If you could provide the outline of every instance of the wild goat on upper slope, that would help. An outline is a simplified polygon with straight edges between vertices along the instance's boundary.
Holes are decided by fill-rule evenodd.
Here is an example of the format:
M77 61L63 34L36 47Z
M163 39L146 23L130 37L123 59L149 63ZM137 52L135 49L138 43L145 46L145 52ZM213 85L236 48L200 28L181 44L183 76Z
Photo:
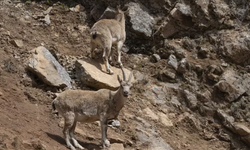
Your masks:
M118 5L116 12L117 10L116 18L114 19L102 19L95 23L91 29L91 55L92 59L94 56L94 52L95 48L99 45L103 50L103 57L107 72L110 74L113 74L113 71L110 69L109 62L112 58L112 54L111 49L112 45L115 44L117 45L118 58L118 62L121 67L122 67L121 58L121 49L124 43L126 38L125 25L125 18L124 13L126 13L119 9Z
M131 72L127 81L125 75L123 68L122 67L123 79L122 81L119 76L117 76L120 84L119 90L115 91L111 91L107 89L101 89L97 91L79 90L68 90L58 94L57 98L52 102L53 110L57 109L59 114L63 115L65 122L63 132L66 141L67 147L73 150L77 147L81 149L84 149L77 141L74 137L74 132L76 125L77 121L81 122L86 123L94 122L99 120L101 123L102 139L102 147L109 147L110 143L107 137L107 124L108 120L115 119L118 117L120 111L123 107L128 96L130 92L132 72ZM74 146L70 143L70 138L73 142Z

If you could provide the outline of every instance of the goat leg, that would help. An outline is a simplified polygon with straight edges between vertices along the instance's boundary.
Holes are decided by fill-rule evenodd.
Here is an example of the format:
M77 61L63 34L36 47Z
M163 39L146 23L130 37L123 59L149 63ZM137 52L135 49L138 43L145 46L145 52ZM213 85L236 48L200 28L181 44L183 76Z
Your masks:
M70 133L69 133L71 128L74 126L74 119L75 117L73 112L68 112L64 117L65 122L64 125L63 133L64 135L67 147L72 150L76 150L74 146L70 143Z
M105 113L101 115L101 120L100 118L101 123L101 127L102 137L102 144L103 148L111 146L110 145L110 143L108 139L107 138L107 118L106 113Z
M118 60L118 62L120 66L121 68L123 65L121 61L121 49L123 45L123 42L121 41L120 40L117 44Z
M96 44L93 42L91 42L91 57L93 60L94 56L94 51L96 47Z
M108 57L109 57L110 52L109 48L105 48L103 53L103 57L107 72L112 75L113 73L113 72L110 68Z
M70 137L73 142L74 146L82 150L85 148L81 146L75 138L74 136L74 132L76 127L76 120L71 128L70 127L69 133Z

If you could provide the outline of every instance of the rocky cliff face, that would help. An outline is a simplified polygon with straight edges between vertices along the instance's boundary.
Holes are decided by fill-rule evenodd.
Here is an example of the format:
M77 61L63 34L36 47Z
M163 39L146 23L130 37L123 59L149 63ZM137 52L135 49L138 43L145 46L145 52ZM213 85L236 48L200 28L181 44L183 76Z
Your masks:
M218 118L222 119L222 124L244 140L244 142L249 145L247 138L249 134L242 136L239 132L235 130L237 123L243 123L245 127L249 127L249 121L248 117L249 105L247 104L250 99L249 94L249 75L250 37L249 27L250 20L249 1L245 0L210 0L206 1L202 0L180 0L176 1L166 0L153 0L147 1L141 0L136 2L124 1L120 4L128 8L127 21L127 40L126 45L130 53L140 53L147 54L154 66L159 68L159 71L154 72L153 75L163 85L157 88L166 88L167 83L181 84L177 88L178 98L172 101L175 105L185 104L188 109L202 116L210 117L214 119ZM158 102L162 105L165 104L164 99L173 99L173 97L163 92L158 93L153 90L157 87L149 86L145 95L149 96L151 91L158 96L152 98L154 104ZM104 1L97 7L116 6L120 2ZM149 70L153 68L145 65L139 68L140 71ZM234 118L234 121L228 121L226 115ZM90 10L98 6L88 4ZM132 62L142 58L131 58ZM139 69L138 66L130 66L133 68Z
M102 88L116 89L118 85L116 81L117 76L105 74L102 62L102 50L96 50L97 58L92 60L89 56L90 50L90 39L89 30L94 23L100 19L109 18L114 18L115 7L119 4L126 11L126 30L127 36L122 55L122 59L127 75L132 69L135 81L131 90L132 94L122 110L119 117L120 128L110 128L108 133L111 143L111 149L127 150L136 149L160 150L173 149L191 150L202 149L220 150L249 149L250 141L250 60L250 21L249 0L139 0L135 1L127 0L122 1L106 0L44 1L18 1L2 0L0 4L0 63L2 63L0 70L0 149L64 149L65 145L62 139L60 118L51 114L51 102L57 92L61 92L64 88L96 90ZM77 124L77 137L87 149L100 149L99 145L100 133L98 123L87 125ZM112 65L116 74L122 74L115 60ZM46 49L43 53L38 52L39 48ZM116 61L116 53L113 57Z

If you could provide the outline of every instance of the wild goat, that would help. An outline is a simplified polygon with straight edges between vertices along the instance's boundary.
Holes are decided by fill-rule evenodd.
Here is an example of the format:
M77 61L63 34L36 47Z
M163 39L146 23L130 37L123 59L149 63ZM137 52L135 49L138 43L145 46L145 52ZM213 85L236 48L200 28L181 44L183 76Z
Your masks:
M122 81L118 75L117 77L121 87L116 91L111 91L107 89L101 89L97 91L79 90L68 90L58 94L57 98L52 102L53 109L58 111L64 118L65 122L63 132L66 141L67 147L71 149L71 150L75 150L75 147L82 149L84 149L77 141L74 137L74 132L76 125L77 121L81 122L86 123L94 122L99 120L101 124L102 138L102 147L109 147L110 143L107 137L107 125L108 120L115 119L118 117L120 111L123 107L128 96L130 92L132 72L131 72L127 81L125 75L123 68L122 67L123 79ZM73 142L74 146L70 143L70 138Z
M116 44L117 48L118 56L118 62L121 67L122 67L121 58L121 49L124 43L126 38L125 25L125 20L124 13L126 13L119 9L118 5L116 12L117 10L116 18L114 19L102 19L95 23L91 29L90 36L91 34L91 55L92 59L94 56L94 52L95 48L99 45L103 50L103 57L107 72L110 74L113 74L113 72L110 68L109 63L112 59L112 53L111 48L113 44Z

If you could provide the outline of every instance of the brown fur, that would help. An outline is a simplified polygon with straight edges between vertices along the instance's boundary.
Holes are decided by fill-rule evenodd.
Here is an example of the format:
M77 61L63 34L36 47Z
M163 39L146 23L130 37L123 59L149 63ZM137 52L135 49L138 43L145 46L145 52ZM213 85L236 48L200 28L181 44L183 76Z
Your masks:
M91 29L91 55L92 59L94 56L94 52L95 48L99 45L103 50L103 57L105 62L106 68L108 73L113 74L113 72L110 68L109 66L109 62L112 59L111 48L113 44L116 44L118 53L118 62L122 67L121 58L121 49L126 39L125 25L125 21L124 12L117 8L117 15L115 19L102 19L95 23Z
M76 125L77 121L85 123L91 123L89 122L99 121L101 122L102 136L102 143L103 147L108 147L110 144L107 138L107 126L108 120L117 118L121 109L122 109L124 105L130 90L131 85L130 81L132 76L132 71L127 82L125 79L125 74L122 68L124 78L121 80L118 75L118 80L120 83L120 88L116 91L111 91L107 89L101 89L97 91L79 90L68 90L58 94L57 98L52 102L52 106L54 106L58 112L60 114L64 117L65 121L63 132L64 134L67 146L72 150L75 150L75 146L83 150L83 148L77 141L74 137L74 132ZM70 138L73 142L74 146L70 143Z

